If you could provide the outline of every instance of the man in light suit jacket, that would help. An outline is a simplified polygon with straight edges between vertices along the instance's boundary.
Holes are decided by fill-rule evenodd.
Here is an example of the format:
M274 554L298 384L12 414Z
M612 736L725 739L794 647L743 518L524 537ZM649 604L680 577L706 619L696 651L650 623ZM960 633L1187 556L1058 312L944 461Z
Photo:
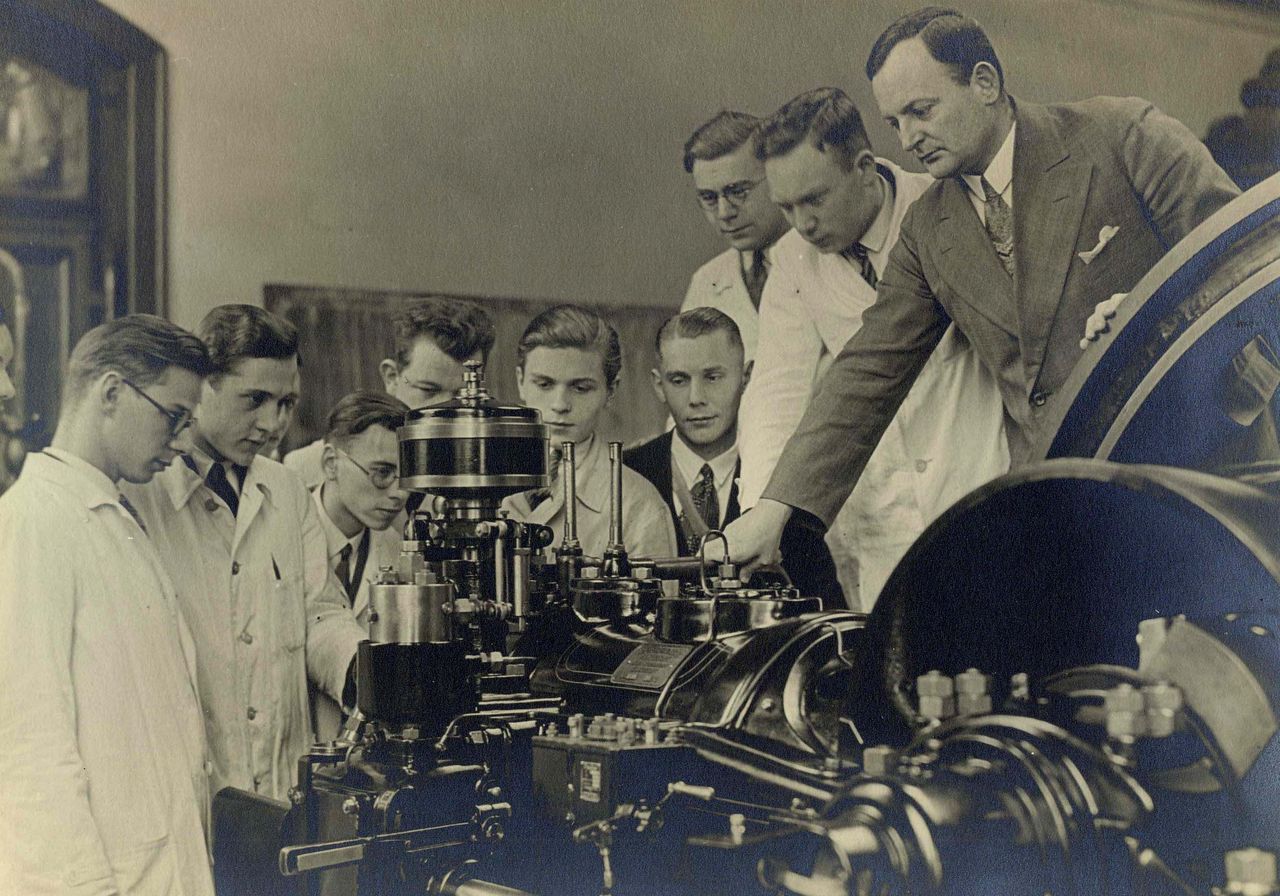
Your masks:
M397 565L402 545L404 522L403 512L409 492L399 486L397 430L403 425L409 407L390 394L359 390L341 398L328 415L320 466L325 481L311 493L325 537L329 564L344 591L353 617L367 632L369 619L369 589L382 567ZM340 706L319 688L311 688L315 737L321 742L338 738L345 717Z
M949 325L954 322L999 381L1013 463L1022 461L1048 398L1061 385L1080 356L1080 336L1094 307L1115 293L1128 291L1173 244L1239 192L1190 131L1143 100L1100 98L1055 107L1016 102L1007 94L999 61L980 24L953 10L930 8L903 16L879 36L866 67L879 108L902 142L937 181L911 208L862 327L836 358L754 511L739 520L731 534L736 559L749 564L775 558L780 530L797 508L829 524L858 479L891 419Z
M710 306L727 314L739 327L748 364L755 356L758 333L758 310L772 260L772 249L789 225L771 201L765 180L764 164L755 154L755 138L761 119L743 112L722 111L695 131L684 146L684 169L691 174L699 204L708 221L731 247L707 262L693 274L681 311Z
M785 445L831 361L861 325L863 312L875 301L877 276L884 270L908 207L933 183L929 175L911 174L872 154L860 114L850 98L837 88L818 88L792 99L764 123L756 149L765 161L772 196L795 227L777 243L774 269L761 305L761 327L770 337L759 346L755 372L742 404L742 501L749 508L759 499ZM828 538L850 606L869 610L893 567L928 523L959 497L1008 469L999 389L964 338L953 329L926 366L881 441L860 484L842 510Z

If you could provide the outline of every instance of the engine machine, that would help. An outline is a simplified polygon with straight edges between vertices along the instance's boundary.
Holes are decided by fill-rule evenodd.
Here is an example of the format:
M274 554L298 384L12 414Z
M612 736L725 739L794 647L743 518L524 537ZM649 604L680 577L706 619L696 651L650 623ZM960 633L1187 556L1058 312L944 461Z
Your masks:
M371 632L357 654L359 709L341 739L302 756L290 806L228 789L215 797L215 867L220 893L448 894L973 894L1275 894L1280 834L1280 512L1271 472L1280 458L1240 452L1267 440L1187 421L1183 441L1233 477L1139 464L1145 432L1162 461L1178 428L1162 417L1162 370L1190 390L1224 352L1228 371L1255 357L1275 320L1241 313L1271 303L1280 279L1280 179L1243 197L1154 270L1115 345L1081 369L1056 445L1078 441L1099 458L1116 449L1128 463L1076 458L1036 464L979 489L938 519L906 554L870 615L825 611L776 574L742 581L713 532L696 558L629 558L622 543L620 452L615 445L610 539L603 557L585 557L576 537L572 444L563 445L559 478L567 519L565 540L553 553L547 528L511 521L499 509L504 495L552 486L546 434L535 413L494 403L475 368L453 403L416 411L400 434L402 482L434 497L409 522L399 566L381 571L371 594ZM1130 401L1099 385L1145 331L1140 386Z

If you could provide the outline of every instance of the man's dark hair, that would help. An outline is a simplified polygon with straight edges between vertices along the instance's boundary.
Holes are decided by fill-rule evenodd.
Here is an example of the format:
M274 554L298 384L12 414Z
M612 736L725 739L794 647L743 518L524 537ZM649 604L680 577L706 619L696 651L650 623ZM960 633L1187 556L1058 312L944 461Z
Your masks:
M485 311L475 303L444 297L429 297L411 300L393 314L392 321L395 335L394 358L399 369L403 370L410 362L414 345L422 338L428 338L452 359L461 363L479 353L483 362L487 360L496 338L494 325Z
M655 338L655 351L661 360L663 343L675 337L695 338L717 332L725 332L730 343L739 349L744 350L740 329L732 318L718 309L705 307L697 307L668 318L660 327Z
M766 119L762 124L756 148L758 158L765 160L789 153L808 138L819 152L833 151L844 171L851 170L856 156L863 150L870 150L870 145L860 113L850 98L839 88L824 87L812 90L795 97Z
M877 39L870 52L866 65L866 76L870 81L880 71L893 48L902 42L919 36L933 58L949 68L955 81L965 85L969 84L974 67L980 62L990 63L997 73L1000 89L1004 90L1004 73L997 55L982 27L977 21L953 9L931 6L906 14L891 24Z
M685 143L683 154L683 165L686 172L692 173L695 161L709 161L720 158L735 151L744 144L754 139L762 122L760 118L750 114L737 111L723 110L695 130Z
M405 424L405 416L409 409L406 404L388 393L362 390L344 395L334 406L327 416L325 442L345 448L349 445L351 439L375 425L383 426L394 432Z
M207 314L195 331L207 348L217 374L227 373L238 360L259 358L284 360L299 356L299 339L297 329L287 320L258 306L243 304L229 304L216 307Z
M134 314L110 321L92 329L80 339L70 356L66 389L66 398L78 398L90 384L108 371L115 371L139 387L144 387L156 381L171 367L187 370L202 378L216 372L205 345L193 334L160 317L146 314Z
M622 353L617 332L600 314L588 309L568 303L548 309L535 316L528 324L517 345L518 367L523 371L528 354L535 348L567 348L598 352L601 357L606 388L613 389L622 366Z

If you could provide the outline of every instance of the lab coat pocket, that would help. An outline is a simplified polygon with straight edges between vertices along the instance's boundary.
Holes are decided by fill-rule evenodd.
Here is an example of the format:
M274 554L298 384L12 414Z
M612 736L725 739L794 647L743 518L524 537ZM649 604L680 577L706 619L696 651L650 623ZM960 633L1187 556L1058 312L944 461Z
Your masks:
M164 836L115 853L108 853L107 857L115 876L116 883L121 893L172 893L178 890L175 858L169 844L169 836Z
M276 582L275 595L275 613L278 642L285 651L297 651L305 645L306 621L305 617L304 582L300 572L284 572Z

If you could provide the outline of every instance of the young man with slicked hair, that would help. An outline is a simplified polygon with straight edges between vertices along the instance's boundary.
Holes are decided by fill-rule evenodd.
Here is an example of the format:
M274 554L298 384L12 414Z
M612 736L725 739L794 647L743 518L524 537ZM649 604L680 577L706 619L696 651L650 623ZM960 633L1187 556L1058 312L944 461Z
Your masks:
M197 329L216 368L202 388L190 451L148 484L127 489L127 495L140 512L166 564L195 639L201 693L213 763L212 792L229 785L284 801L294 783L297 757L310 746L312 734L307 682L348 708L354 703L353 661L358 643L365 638L329 565L324 535L313 499L297 477L257 451L287 420L298 362L298 335L291 323L254 305L225 305L212 309Z
M0 500L0 759L0 893L164 893L179 896L213 896L205 826L209 808L209 766L193 642L177 592L189 583L167 571L155 538L120 492L121 483L146 483L178 459L178 440L191 422L211 362L204 345L193 335L156 316L136 315L113 320L86 333L71 354L56 433L49 449L28 455L17 482Z
M775 251L775 268L761 306L761 326L770 336L760 345L754 376L742 406L742 501L747 508L756 505L784 447L834 356L859 329L911 203L933 182L927 175L911 174L873 154L859 112L850 98L837 88L818 88L792 99L765 122L756 146L768 172L770 192L794 228L780 240ZM869 611L894 566L927 524L959 496L1008 469L998 388L960 333L952 331L926 367L869 464L869 473L842 509L827 538L851 606Z
M699 307L713 307L729 315L739 327L748 363L754 358L758 339L758 309L772 262L772 249L789 225L769 198L763 163L756 157L755 142L761 119L743 112L723 111L696 129L685 144L683 162L685 171L691 175L698 202L709 223L731 246L698 269L691 279L681 311Z

